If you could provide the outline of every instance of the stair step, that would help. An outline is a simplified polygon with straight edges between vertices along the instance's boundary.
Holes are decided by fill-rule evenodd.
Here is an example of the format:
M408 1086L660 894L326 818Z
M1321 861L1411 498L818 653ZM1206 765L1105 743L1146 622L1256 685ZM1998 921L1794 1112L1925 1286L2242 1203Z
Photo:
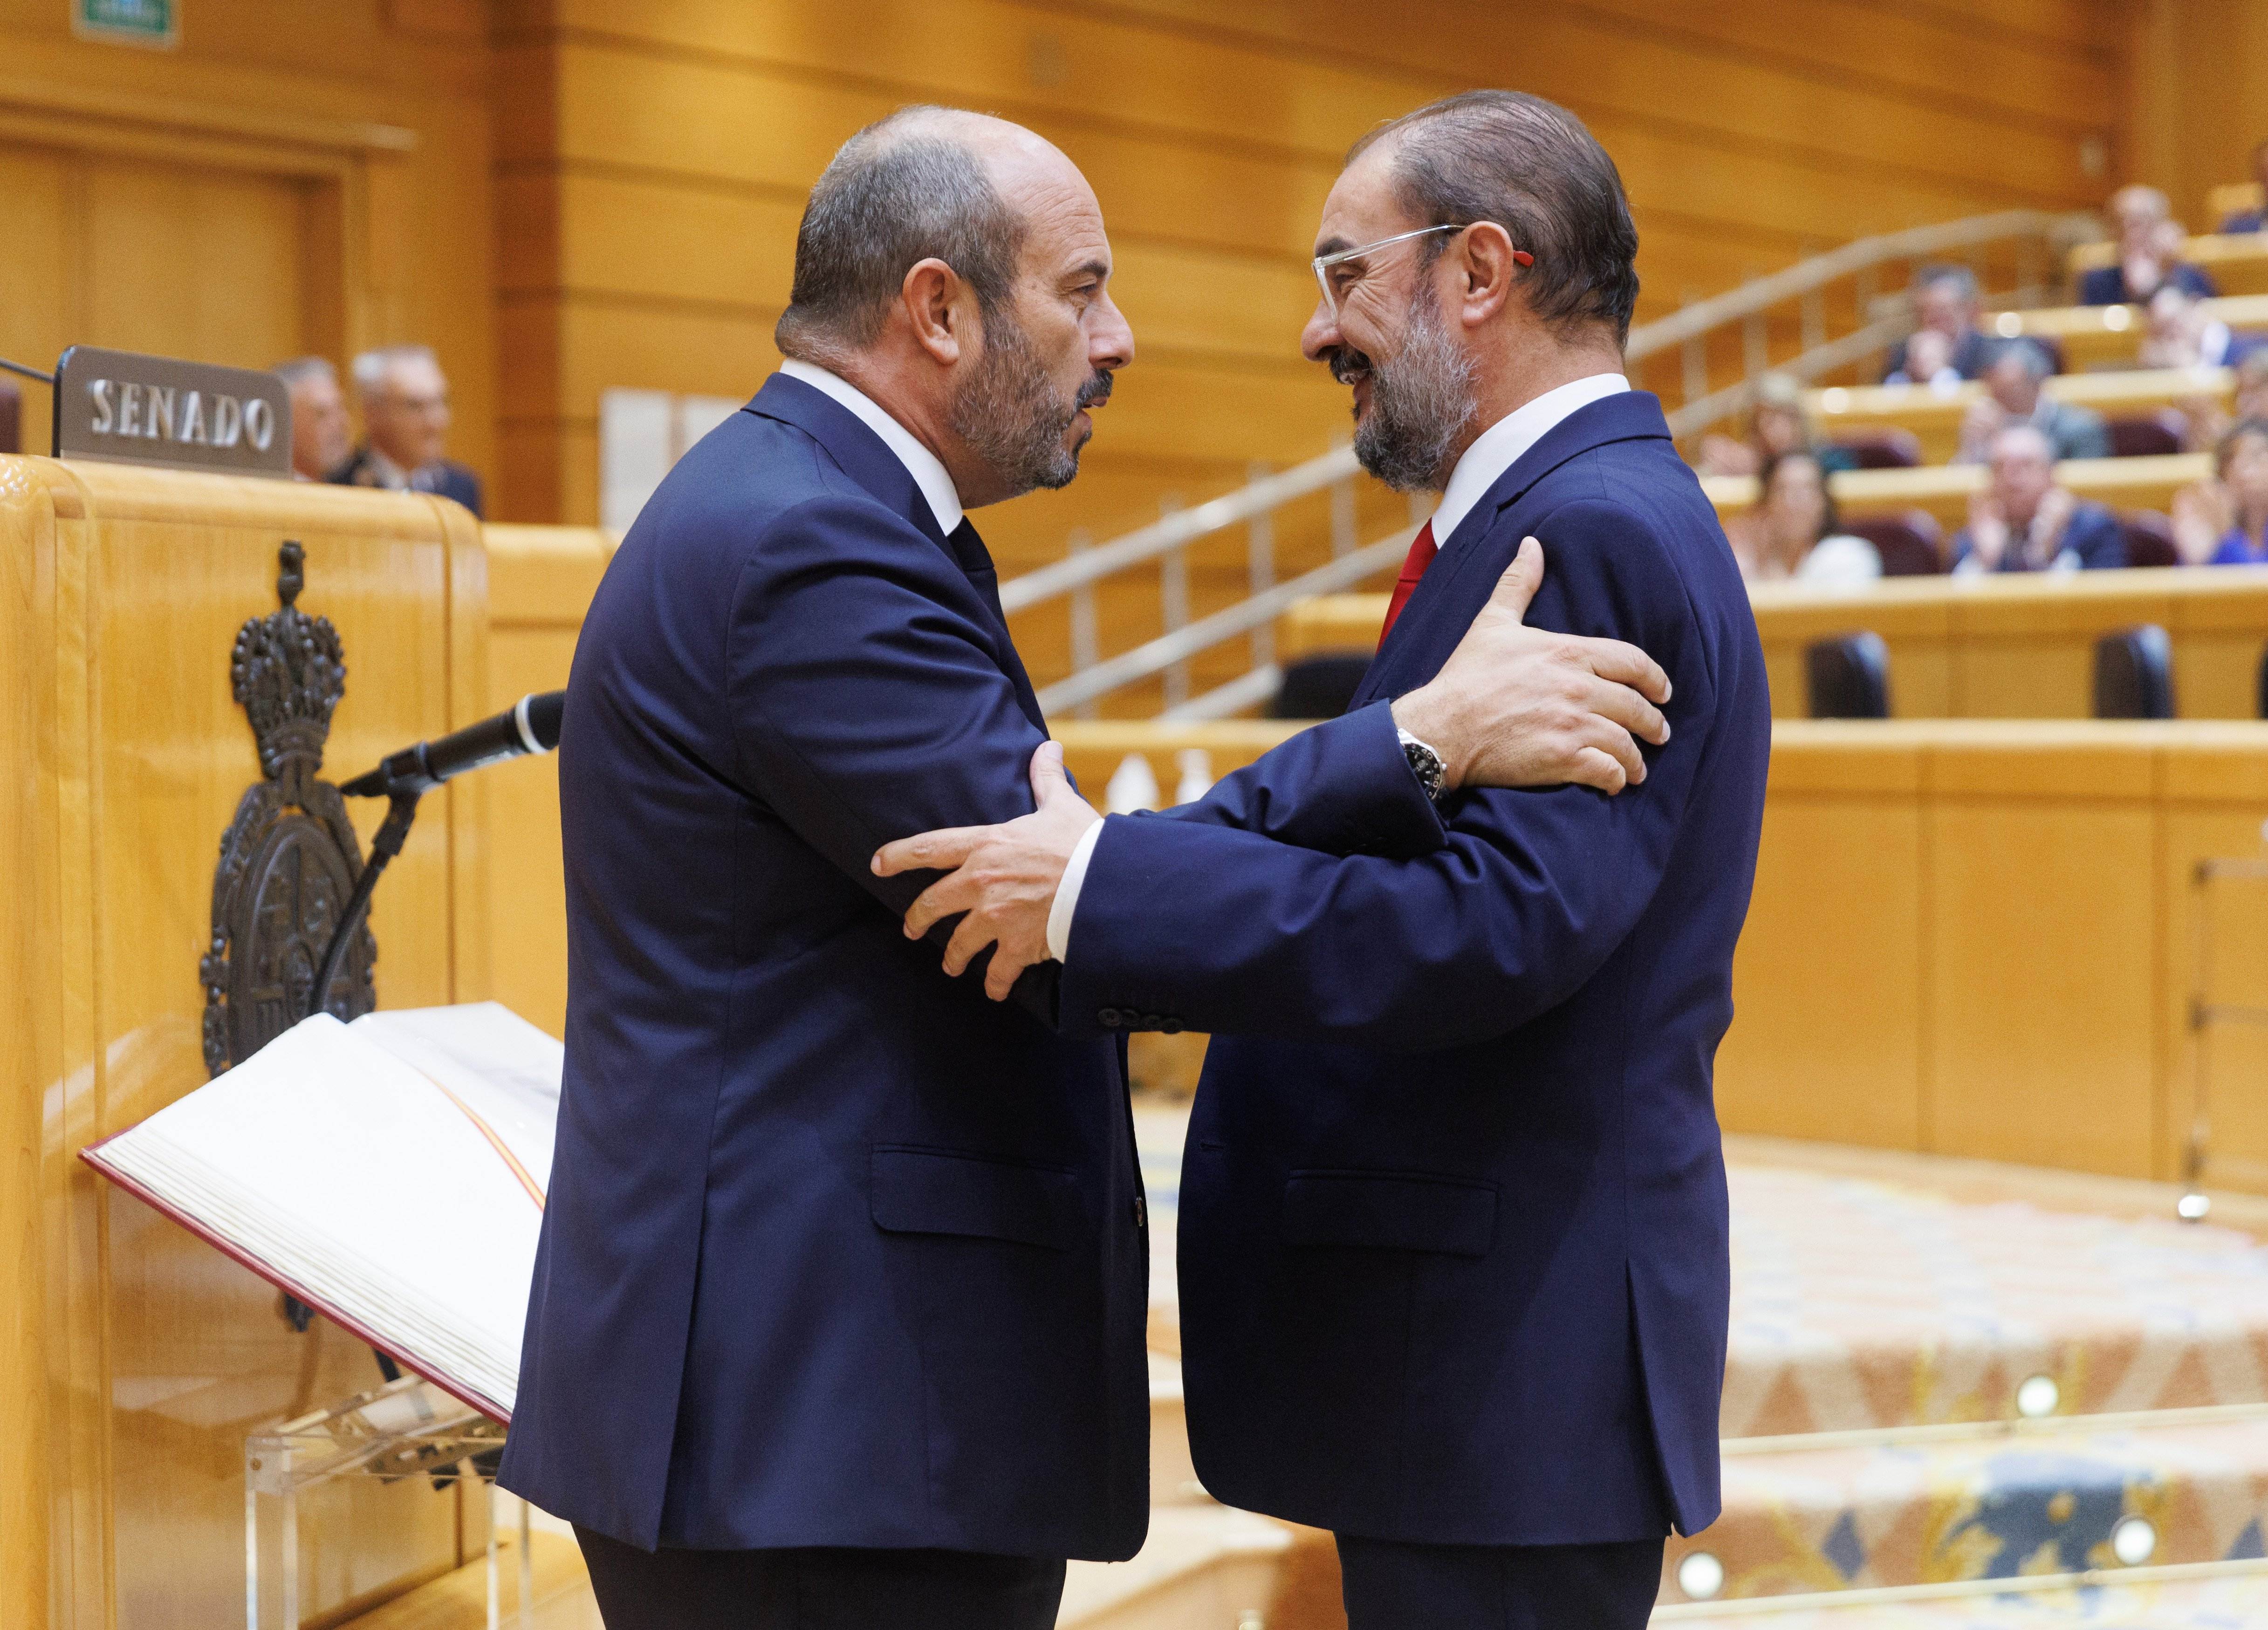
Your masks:
M2004 1593L1968 1592L1935 1597L1791 1603L1723 1612L1710 1607L1658 1608L1652 1621L1658 1630L1690 1624L1710 1630L2235 1630L2268 1624L2268 1571L2250 1567L2209 1577L2183 1577L2187 1569L2146 1570L2138 1576L2039 1589L2013 1585Z
M2175 1221L2051 1212L2021 1203L1965 1204L1895 1184L1786 1168L1736 1165L1730 1170L1734 1299L1720 1430L1727 1439L2019 1417L2017 1390L2031 1376L2049 1377L2029 1400L2053 1414L2088 1414L2268 1402L2268 1252L2242 1233Z
M1663 1603L1911 1586L2031 1575L2263 1558L2268 1513L2268 1412L2216 1410L2098 1425L2080 1420L1980 1430L1970 1436L1919 1433L1878 1442L1727 1454L1724 1462L1724 1514L1693 1539L1673 1538L1665 1557Z
M1263 1616L1275 1591L1278 1565L1292 1542L1292 1530L1270 1519L1214 1504L1164 1506L1152 1508L1148 1539L1140 1553L1128 1562L1110 1564L1071 1562L1057 1630L1233 1630L1248 1616Z

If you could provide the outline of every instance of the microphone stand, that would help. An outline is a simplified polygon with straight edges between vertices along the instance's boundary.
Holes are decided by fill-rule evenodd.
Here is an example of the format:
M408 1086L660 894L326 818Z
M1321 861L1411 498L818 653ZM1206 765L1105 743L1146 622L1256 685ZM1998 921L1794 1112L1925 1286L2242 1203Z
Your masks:
M335 929L319 964L305 1016L309 1017L325 1010L328 990L347 949L366 911L378 881L391 860L401 851L416 813L423 791L395 792L390 796L388 812L372 837L370 857Z

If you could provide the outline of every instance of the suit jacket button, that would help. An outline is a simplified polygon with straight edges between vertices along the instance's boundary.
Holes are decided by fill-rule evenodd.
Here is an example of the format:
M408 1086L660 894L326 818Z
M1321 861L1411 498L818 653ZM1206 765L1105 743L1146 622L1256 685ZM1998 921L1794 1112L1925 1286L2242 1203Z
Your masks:
M1164 1022L1159 1014L1143 1014L1140 1019L1141 1028L1149 1030L1160 1030Z
M1162 1021L1159 1028L1167 1035L1178 1034L1182 1030L1183 1027L1179 1019L1167 1015Z
M1121 1025L1123 1016L1119 1010L1114 1007L1104 1007L1099 1011L1097 1017L1100 1023L1106 1028L1117 1028Z

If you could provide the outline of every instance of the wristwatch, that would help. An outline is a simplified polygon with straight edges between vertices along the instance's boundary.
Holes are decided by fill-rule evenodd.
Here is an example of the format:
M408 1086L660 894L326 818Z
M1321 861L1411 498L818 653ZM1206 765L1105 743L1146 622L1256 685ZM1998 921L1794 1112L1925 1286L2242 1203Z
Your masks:
M1397 734L1410 768L1430 800L1438 801L1444 790L1445 769L1442 759L1435 749L1406 730L1397 729Z

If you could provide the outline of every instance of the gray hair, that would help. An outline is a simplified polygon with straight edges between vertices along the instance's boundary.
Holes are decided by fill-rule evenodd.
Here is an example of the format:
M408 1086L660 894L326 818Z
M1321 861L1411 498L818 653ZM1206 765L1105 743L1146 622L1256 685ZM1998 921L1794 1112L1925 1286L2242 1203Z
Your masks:
M1403 203L1425 225L1462 225L1487 221L1499 225L1535 262L1521 280L1530 310L1556 327L1596 321L1612 325L1618 344L1625 341L1639 285L1634 265L1638 239L1618 172L1610 157L1573 113L1541 98L1509 91L1477 90L1441 99L1380 127L1357 142L1347 156L1349 165L1376 143L1393 136L1392 169ZM1439 236L1423 240L1420 264L1430 263L1446 246Z
M775 342L783 355L815 362L874 342L910 268L926 259L942 260L971 285L984 317L1009 301L1027 225L1001 198L973 149L933 129L907 130L958 111L924 105L905 108L859 131L843 145L815 183L799 229L791 300L776 328Z
M1996 367L2013 358L2019 362L2027 376L2035 383L2043 381L2055 372L2051 358L2043 347L2029 338L2018 337L2005 342L1992 356L1987 366Z
M284 380L288 388L296 387L304 381L315 379L325 379L335 384L337 377L336 370L328 359L319 356L305 356L276 363L269 371Z
M1974 303L1979 297L1978 281L1973 270L1967 266L1948 262L1936 262L1924 265L1914 274L1912 289L1916 296L1934 286L1953 284L1964 302Z
M431 347L419 344L398 344L370 350L357 355L351 363L351 377L358 391L365 397L375 396L383 388L387 373L398 364L421 362L438 367L438 358Z

